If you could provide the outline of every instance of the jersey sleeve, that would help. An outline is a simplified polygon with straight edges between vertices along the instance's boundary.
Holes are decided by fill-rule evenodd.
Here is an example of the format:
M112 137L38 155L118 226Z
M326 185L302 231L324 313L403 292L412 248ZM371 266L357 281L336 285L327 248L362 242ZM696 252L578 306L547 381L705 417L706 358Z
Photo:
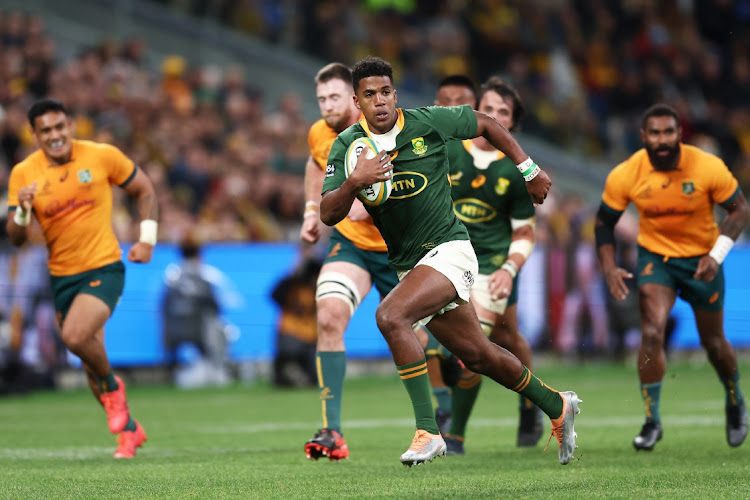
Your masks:
M324 120L319 120L312 125L308 133L308 145L311 157L322 171L326 165L330 147L335 137L327 126Z
M346 175L344 169L344 163L346 151L348 146L340 136L337 137L332 146L328 157L323 185L321 193L336 189L341 186L346 179Z
M471 139L476 137L478 124L474 110L468 105L451 107L433 106L419 109L423 114L423 119L432 124L435 128L443 137L446 141L455 140Z
M8 210L13 211L18 207L18 193L20 189L28 184L20 168L16 167L11 170L8 185Z
M705 170L710 180L710 192L711 200L716 203L722 204L728 201L734 197L738 191L738 182L723 161L717 157L711 157L711 161L707 162L710 168Z
M124 187L134 176L136 171L136 167L133 161L131 160L117 148L111 145L101 144L103 154L107 169L110 182L119 186Z
M630 202L629 189L632 184L632 180L628 178L627 162L619 165L613 169L607 177L602 197L602 202L610 208L616 211L624 211Z

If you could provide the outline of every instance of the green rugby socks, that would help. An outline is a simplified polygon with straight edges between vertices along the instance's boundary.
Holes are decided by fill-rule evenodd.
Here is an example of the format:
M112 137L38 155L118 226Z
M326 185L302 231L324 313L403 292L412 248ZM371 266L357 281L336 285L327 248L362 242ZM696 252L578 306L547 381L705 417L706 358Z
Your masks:
M481 386L482 378L481 374L473 374L468 378L462 378L454 388L451 421L449 435L453 437L464 437L467 424Z
M647 421L656 423L660 423L660 414L659 410L660 406L660 394L662 383L661 381L647 384L640 384L641 393L644 405Z
M547 415L552 419L557 419L562 415L563 405L563 401L558 391L553 390L539 379L524 365L521 377L510 389L529 399L535 404Z
M432 434L439 434L439 430L435 420L432 403L430 385L427 370L426 359L424 358L419 361L407 365L397 366L398 373L407 390L413 406L416 424L417 429L422 429Z
M323 423L323 427L341 432L341 414L343 387L346 368L346 355L345 351L325 352L316 352L316 364L319 387L319 394L322 405Z

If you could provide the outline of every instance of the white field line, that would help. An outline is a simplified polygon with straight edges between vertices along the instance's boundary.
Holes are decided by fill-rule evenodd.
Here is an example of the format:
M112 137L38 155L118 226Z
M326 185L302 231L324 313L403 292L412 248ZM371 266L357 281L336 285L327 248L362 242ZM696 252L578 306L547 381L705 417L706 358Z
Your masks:
M13 459L20 460L54 458L71 460L94 459L113 454L116 445L109 447L93 447L89 446L50 448L0 448L0 459ZM221 427L197 426L187 426L184 430L194 433L210 435L237 434L249 434L289 430L311 431L316 429L319 424L312 422L295 422L283 423L221 425ZM636 433L643 421L643 417L604 417L587 419L582 413L576 420L577 432L581 435L589 428L631 428ZM724 414L710 417L689 415L663 417L664 427L706 427L710 426L724 427ZM413 419L400 419L373 419L344 421L343 426L348 429L359 428L394 428L413 427L414 423ZM476 418L471 420L469 425L473 428L515 429L518 423L516 418L493 419L489 418ZM266 447L208 448L199 447L193 450L197 455L220 454L230 452L248 452L271 451ZM191 448L169 448L161 447L156 443L148 442L148 456L158 456L162 457L183 455L191 452Z

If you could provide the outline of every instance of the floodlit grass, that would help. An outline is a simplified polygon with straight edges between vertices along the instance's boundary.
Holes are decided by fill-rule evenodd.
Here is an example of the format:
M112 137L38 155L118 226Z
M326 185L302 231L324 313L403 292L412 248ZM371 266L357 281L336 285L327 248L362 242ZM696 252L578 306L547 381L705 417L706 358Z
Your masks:
M275 390L264 384L213 390L179 391L171 388L128 386L131 410L146 428L149 439L134 460L114 460L115 439L107 431L104 415L87 392L43 393L0 399L0 498L198 498L556 498L750 498L750 442L735 450L725 444L723 393L715 374L699 355L694 362L671 362L662 393L663 439L651 453L634 451L631 443L643 420L635 367L597 364L575 365L544 364L536 372L546 383L560 390L575 389L583 401L576 425L579 447L571 464L560 467L554 437L547 452L542 451L546 436L536 449L516 449L517 396L486 379L467 433L466 456L441 459L422 467L404 468L397 459L413 438L413 422L410 404L400 381L394 376L347 380L343 420L352 458L339 463L306 461L302 447L321 423L317 390ZM750 375L750 363L743 359L740 371ZM750 382L743 385L750 395Z

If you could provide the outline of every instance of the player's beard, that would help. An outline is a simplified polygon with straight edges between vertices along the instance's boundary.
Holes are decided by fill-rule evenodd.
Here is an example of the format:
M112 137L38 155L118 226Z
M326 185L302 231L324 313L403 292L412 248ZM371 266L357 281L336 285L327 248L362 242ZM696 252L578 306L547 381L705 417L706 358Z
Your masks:
M333 114L325 117L325 121L329 127L337 132L343 131L348 125L347 120L347 115L343 114Z
M664 145L652 150L647 148L647 152L651 163L656 170L664 171L673 170L677 167L680 153L680 145L678 143L673 146ZM661 151L669 151L668 155L663 155L656 154Z

